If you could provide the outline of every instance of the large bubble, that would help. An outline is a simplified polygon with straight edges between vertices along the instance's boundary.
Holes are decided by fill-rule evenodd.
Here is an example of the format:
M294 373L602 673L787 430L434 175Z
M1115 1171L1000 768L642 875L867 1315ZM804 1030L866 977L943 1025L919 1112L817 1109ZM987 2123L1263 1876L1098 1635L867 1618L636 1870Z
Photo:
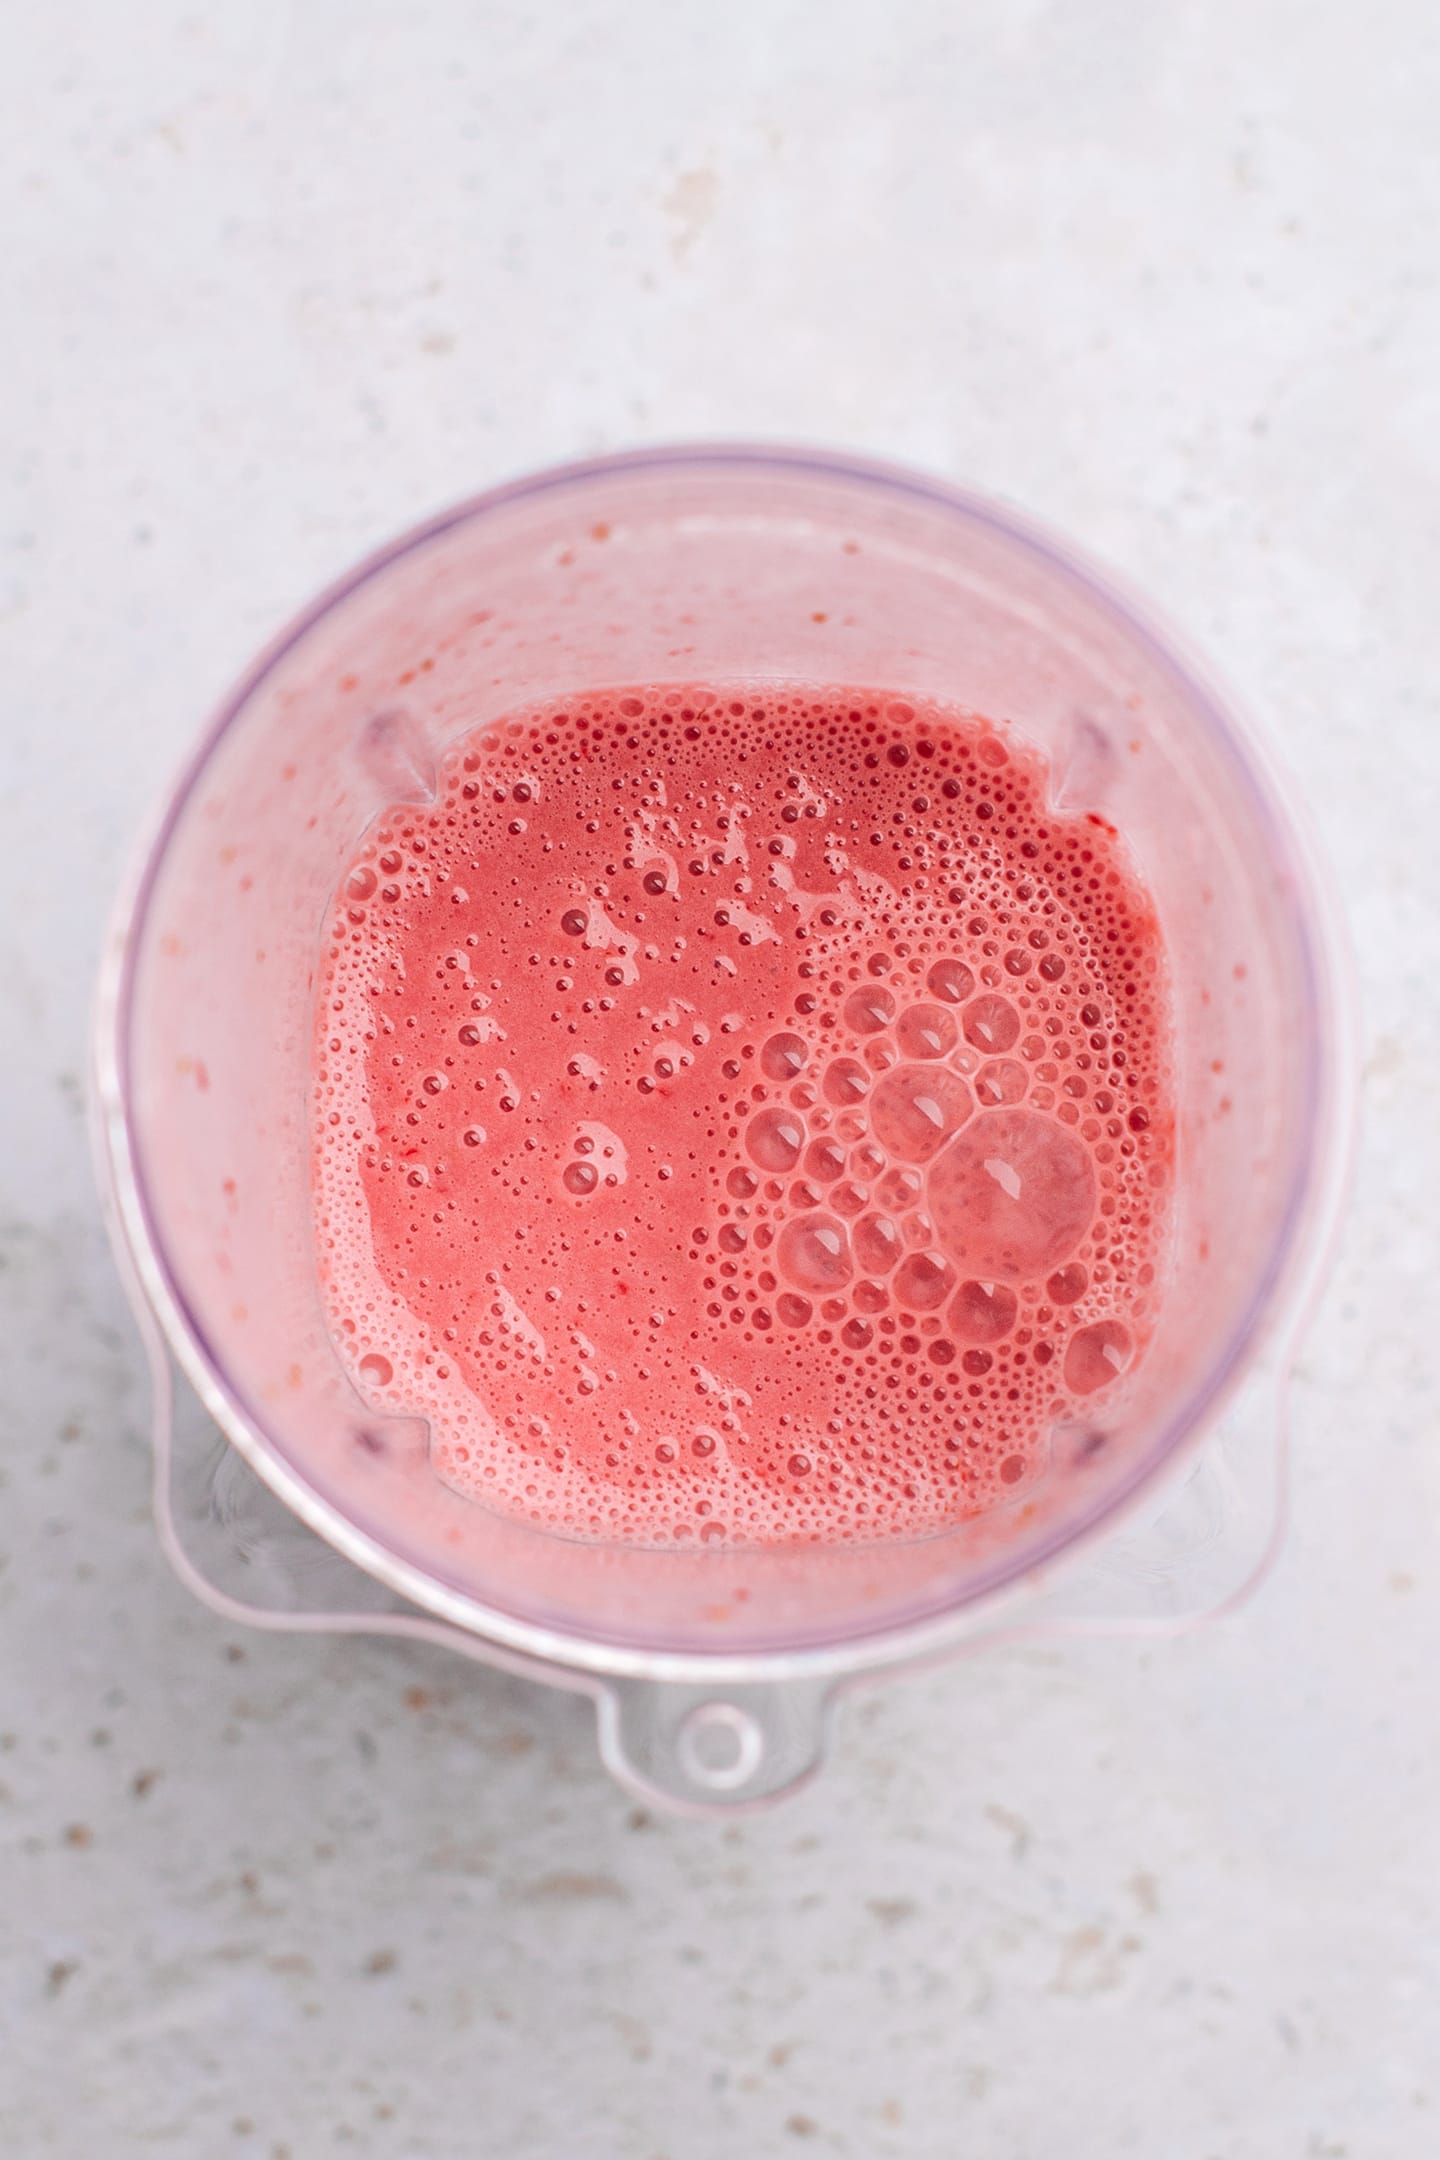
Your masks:
M1089 1152L1080 1140L1045 1116L1022 1107L979 1114L930 1166L926 1193L938 1240L962 1267L980 1278L1031 1279L1045 1274L1072 1253L1089 1228L1096 1204L1096 1176Z
M745 1129L745 1147L752 1161L760 1168L773 1173L790 1171L799 1160L805 1140L805 1124L797 1113L783 1108L774 1107L757 1112Z
M870 1121L876 1139L888 1153L907 1163L924 1163L937 1153L971 1115L974 1101L966 1081L946 1069L901 1065L878 1080L870 1104Z
M1017 1295L1008 1285L998 1282L985 1282L972 1278L961 1282L946 1316L955 1339L965 1344L989 1344L1003 1339L1015 1325L1019 1309Z
M963 1027L966 1040L977 1049L988 1054L998 1054L1010 1050L1020 1034L1020 1023L1017 1011L1007 998L985 992L971 1001L964 1009Z
M958 1034L954 1016L940 1005L918 1004L905 1009L896 1025L896 1038L902 1051L909 1057L920 1059L937 1059L946 1055L957 1046Z
M1071 1339L1066 1350L1063 1369L1066 1385L1076 1394L1090 1394L1114 1381L1126 1370L1132 1354L1132 1341L1128 1330L1119 1322L1106 1320L1083 1327Z
M780 1269L801 1291L820 1292L840 1290L850 1281L852 1270L848 1232L843 1222L827 1213L813 1212L790 1220L779 1233L776 1249Z

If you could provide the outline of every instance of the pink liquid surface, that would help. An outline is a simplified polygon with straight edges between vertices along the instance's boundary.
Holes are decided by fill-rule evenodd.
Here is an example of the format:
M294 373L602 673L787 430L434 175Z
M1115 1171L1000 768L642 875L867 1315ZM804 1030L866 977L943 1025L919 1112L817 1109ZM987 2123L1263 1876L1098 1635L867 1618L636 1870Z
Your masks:
M448 753L433 806L398 805L378 820L337 895L324 947L313 1099L317 1240L331 1327L356 1384L373 1404L427 1418L434 1471L455 1489L569 1535L641 1542L835 1540L921 1534L1019 1497L1043 1469L1055 1419L1102 1413L1147 1343L1158 1299L1173 1144L1164 955L1153 909L1116 834L1098 818L1055 811L1042 758L985 720L860 689L717 687L585 695L478 730Z

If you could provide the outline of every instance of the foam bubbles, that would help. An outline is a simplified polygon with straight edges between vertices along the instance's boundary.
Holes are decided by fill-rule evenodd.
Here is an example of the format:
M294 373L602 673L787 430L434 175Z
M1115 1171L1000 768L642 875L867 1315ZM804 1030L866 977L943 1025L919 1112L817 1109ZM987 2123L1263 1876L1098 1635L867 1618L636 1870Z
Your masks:
M1019 1016L1013 1004L1006 997L984 992L966 1005L963 1016L963 1027L966 1041L984 1053L999 1053L1009 1050L1018 1039L1020 1031Z
M777 1261L784 1274L802 1291L819 1292L840 1290L849 1282L852 1272L848 1233L842 1221L827 1213L815 1212L797 1217L786 1224L777 1241Z
M930 1168L926 1191L939 1240L959 1263L980 1275L1012 1280L1040 1276L1074 1251L1090 1224L1096 1206L1097 1184L1093 1162L1086 1145L1048 1118L1024 1108L999 1110L978 1116Z
M1015 1326L1019 1310L1019 1302L1015 1291L1007 1284L996 1281L985 1282L972 1278L961 1282L947 1314L948 1325L959 1342L970 1344L990 1344L1002 1340Z
M761 1069L767 1078L778 1081L792 1080L799 1075L808 1061L809 1049L803 1038L791 1032L782 1032L768 1038L761 1049L759 1060Z
M761 1111L750 1120L745 1132L745 1146L752 1161L758 1168L772 1172L788 1172L798 1163L804 1143L806 1129L802 1118L796 1112L778 1107Z
M850 994L844 1004L844 1021L853 1033L860 1036L874 1035L885 1029L895 1018L896 1003L892 993L877 983L866 983Z
M860 1218L853 1230L853 1245L857 1264L873 1277L887 1274L898 1262L904 1249L904 1243L899 1226L891 1217L881 1214L868 1214Z
M807 1177L822 1185L832 1183L842 1175L847 1163L847 1151L834 1139L822 1136L811 1142L804 1154L803 1165Z
M925 975L926 986L934 997L951 1004L961 1003L970 997L975 988L975 977L971 969L962 961L951 956L944 956L931 964Z
M1029 1076L1024 1065L1015 1060L1002 1058L988 1061L973 1076L972 1085L977 1103L983 1108L991 1108L1018 1103L1023 1100L1029 1085Z
M942 1007L929 1004L918 1004L907 1008L899 1017L895 1030L898 1047L906 1057L929 1060L942 1058L956 1047L958 1033L954 1017Z
M838 1106L847 1106L860 1103L870 1090L871 1076L865 1067L852 1057L837 1057L827 1066L822 1083L822 1091L827 1101Z
M898 1266L893 1282L894 1295L900 1304L916 1312L934 1312L944 1304L957 1279L955 1270L943 1254L933 1249L910 1251Z
M1056 1305L1067 1306L1074 1304L1082 1297L1088 1286L1088 1272L1080 1262L1071 1262L1049 1274L1045 1286L1047 1297Z
M399 800L377 821L335 893L317 1007L314 1114L317 1231L334 1334L359 1386L426 1419L433 1472L470 1498L572 1536L727 1550L738 1543L926 1534L1027 1490L1047 1464L1046 1430L1065 1403L1118 1395L1153 1326L1172 1142L1163 1035L1163 978L1151 911L1108 832L1053 809L1041 761L969 717L887 696L717 687L585 695L477 729L444 759L434 801Z
M1071 1338L1065 1354L1063 1370L1066 1385L1078 1395L1089 1395L1110 1384L1125 1372L1132 1354L1132 1339L1128 1329L1118 1321L1106 1320L1085 1326Z
M970 1116L975 1105L967 1082L951 1071L900 1065L878 1080L870 1105L871 1126L877 1141L889 1154L911 1164L927 1163L959 1130Z

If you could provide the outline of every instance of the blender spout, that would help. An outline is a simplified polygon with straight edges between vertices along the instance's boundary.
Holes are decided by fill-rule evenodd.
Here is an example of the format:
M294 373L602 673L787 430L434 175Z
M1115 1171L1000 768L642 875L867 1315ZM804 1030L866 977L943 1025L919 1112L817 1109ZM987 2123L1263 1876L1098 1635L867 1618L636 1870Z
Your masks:
M746 1812L786 1796L807 1782L820 1769L827 1747L836 1684L832 1675L821 1680L719 1684L688 1684L629 1677L610 1678L595 1692L600 1751L610 1774L644 1800L687 1814Z

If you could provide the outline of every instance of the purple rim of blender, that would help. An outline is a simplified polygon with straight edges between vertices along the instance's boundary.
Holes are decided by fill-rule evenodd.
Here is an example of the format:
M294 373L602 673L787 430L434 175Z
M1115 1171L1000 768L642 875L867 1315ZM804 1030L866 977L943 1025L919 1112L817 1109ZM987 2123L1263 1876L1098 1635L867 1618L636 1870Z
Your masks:
M1243 738L1224 699L1168 632L1152 626L1145 608L1023 515L955 487L882 461L782 446L723 442L658 447L555 466L475 495L385 544L319 595L251 664L205 731L168 796L125 913L114 1002L112 1048L133 1194L152 1264L215 1395L264 1443L249 1459L263 1477L266 1450L309 1497L304 1519L359 1564L423 1606L432 1585L469 1628L508 1645L602 1670L624 1670L637 1655L651 1673L665 1665L710 1671L737 1662L750 1671L876 1664L941 1641L946 1618L959 1628L973 1609L1085 1545L1200 1437L1259 1346L1280 1304L1279 1292L1301 1253L1301 1235L1326 1173L1317 1149L1334 1086L1334 1046L1327 1026L1329 977L1321 953L1320 900L1308 873L1299 833L1278 807L1257 745ZM173 833L217 746L270 673L329 612L406 555L507 503L626 475L683 467L743 467L838 481L935 506L1018 544L1086 592L1200 711L1239 786L1249 795L1286 874L1291 923L1304 977L1306 1032L1301 1129L1283 1209L1241 1322L1153 1444L1122 1481L1049 1535L979 1571L960 1595L933 1592L877 1630L855 1627L808 1638L801 1632L782 1648L649 1642L642 1635L583 1635L565 1620L486 1604L458 1582L389 1551L380 1537L313 1486L232 1381L193 1309L158 1230L131 1110L131 1042L136 960L155 884ZM112 1145L107 1152L117 1191L125 1181ZM353 1549L357 1543L373 1549L373 1561Z

